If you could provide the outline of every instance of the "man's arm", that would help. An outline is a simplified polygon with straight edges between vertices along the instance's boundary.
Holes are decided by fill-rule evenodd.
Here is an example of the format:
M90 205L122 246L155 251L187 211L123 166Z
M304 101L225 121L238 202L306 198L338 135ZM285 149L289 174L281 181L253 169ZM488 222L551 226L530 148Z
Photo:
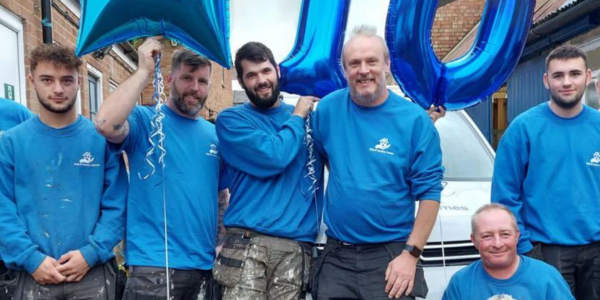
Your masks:
M162 46L158 40L154 38L147 38L138 50L139 63L137 71L104 100L99 110L95 124L96 130L109 141L116 144L122 143L129 133L129 125L127 118L135 106L142 92L147 85L154 71L155 66L154 57L162 52Z
M519 147L520 141L515 141L515 136L519 135L517 125L519 124L512 124L505 133L499 144L494 163L494 172L492 180L491 199L491 203L499 203L504 205L511 210L516 217L520 233L518 247L518 252L521 254L529 252L533 249L533 245L531 244L529 231L525 227L520 213L523 206L521 199L522 185L525 178L528 162L528 150L524 147Z
M227 164L248 174L261 178L267 178L281 173L295 158L303 143L305 135L305 118L312 109L313 102L318 100L313 97L302 97L299 101L293 114L281 127L279 131L275 133L265 132L237 112L225 111L220 114L216 121L216 129L219 141L220 152Z
M31 274L38 283L43 284L56 284L62 282L65 278L55 268L57 263L55 259L47 256L41 252L38 245L33 242L28 234L28 230L18 215L14 188L15 176L13 142L10 137L6 136L0 140L0 253L2 253L2 258L6 263L9 268L15 268L24 269Z
M99 263L104 263L114 256L112 251L116 244L124 238L125 216L127 191L128 187L124 163L121 158L120 154L116 154L106 149L106 159L104 177L104 189L100 205L100 214L94 230L92 234L88 239L88 244L77 250L71 251L63 255L59 260L60 265L57 269L64 275L67 276L67 281L80 281L90 269Z
M416 200L420 200L417 215L410 235L406 243L415 246L422 250L425 245L437 218L442 188L443 169L439 136L431 121L424 118L419 118L414 125L413 132L413 139L411 143L412 153L411 167L407 177L411 184L411 191ZM386 271L386 279L387 283L385 291L392 297L399 297L404 294L409 295L412 291L418 258L413 257L410 253L404 251L390 263Z
M418 259L413 256L407 251L403 251L400 255L390 262L386 271L386 279L387 283L385 291L392 297L401 297L404 292L406 296L412 292L414 281L416 266ZM440 203L434 200L421 200L419 206L413 229L406 244L415 246L422 250L424 247L431 232L436 220Z

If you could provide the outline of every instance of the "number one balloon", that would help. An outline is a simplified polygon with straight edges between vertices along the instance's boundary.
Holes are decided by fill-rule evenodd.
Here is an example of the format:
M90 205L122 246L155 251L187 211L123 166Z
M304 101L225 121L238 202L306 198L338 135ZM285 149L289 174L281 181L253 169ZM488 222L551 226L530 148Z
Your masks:
M431 105L445 105L449 110L462 109L478 103L498 89L510 75L516 66L524 48L532 20L536 0L488 0L485 6L478 35L474 44L467 54L456 60L448 63L441 63L437 58L431 46L431 29L435 15L438 0L422 0L418 1L390 0L386 28L386 38L391 56L391 72L408 97L426 109Z

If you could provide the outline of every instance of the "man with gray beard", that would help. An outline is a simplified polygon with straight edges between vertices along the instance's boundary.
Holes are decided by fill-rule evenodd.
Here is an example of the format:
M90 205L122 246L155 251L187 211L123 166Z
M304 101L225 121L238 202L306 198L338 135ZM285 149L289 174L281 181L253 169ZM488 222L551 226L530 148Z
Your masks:
M114 151L125 151L129 158L131 174L128 201L126 244L126 262L129 267L129 277L123 299L165 299L169 287L171 299L180 300L196 300L202 285L209 278L213 265L217 240L217 190L222 190L219 186L219 174L221 161L218 151L218 143L214 125L197 117L207 98L211 80L211 61L187 49L178 50L173 54L172 67L165 80L171 88L169 98L161 110L165 117L162 121L166 153L163 168L158 163L159 153L155 153L151 158L156 167L155 172L146 161L146 154L151 145L148 140L152 132L150 124L155 109L135 105L154 71L155 66L154 57L163 52L159 40L149 38L139 48L139 69L104 101L98 114L96 128L108 141ZM168 241L168 265L165 259L166 237ZM166 272L171 275L167 287ZM169 227L165 238L165 226Z
M317 299L386 299L391 298L412 299L426 296L427 288L419 261L420 254L432 229L438 212L443 172L439 137L427 112L415 104L392 93L385 86L385 79L390 67L390 57L384 39L377 35L372 27L362 26L355 29L343 50L342 61L349 88L337 91L323 98L313 116L314 144L328 160L330 168L329 179L325 197L325 218L328 240L322 255L313 267L313 296ZM415 200L421 202L415 219Z

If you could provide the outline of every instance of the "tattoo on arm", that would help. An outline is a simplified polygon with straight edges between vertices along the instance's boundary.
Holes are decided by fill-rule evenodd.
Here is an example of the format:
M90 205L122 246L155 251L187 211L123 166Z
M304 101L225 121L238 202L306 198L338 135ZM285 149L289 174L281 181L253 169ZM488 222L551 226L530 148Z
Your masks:
M94 119L95 126L99 128L103 126L106 122L106 120L104 119L96 119L95 121Z
M125 136L127 132L127 130L126 126L123 125L125 124L116 124L112 125L113 129L113 131L119 131L119 132L118 136L121 137Z

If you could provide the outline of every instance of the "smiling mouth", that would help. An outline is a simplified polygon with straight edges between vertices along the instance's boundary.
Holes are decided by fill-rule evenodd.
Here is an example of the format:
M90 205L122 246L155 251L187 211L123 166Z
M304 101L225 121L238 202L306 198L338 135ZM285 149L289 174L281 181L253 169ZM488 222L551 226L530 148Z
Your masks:
M361 79L356 81L360 84L367 84L375 81L373 80L375 79Z

